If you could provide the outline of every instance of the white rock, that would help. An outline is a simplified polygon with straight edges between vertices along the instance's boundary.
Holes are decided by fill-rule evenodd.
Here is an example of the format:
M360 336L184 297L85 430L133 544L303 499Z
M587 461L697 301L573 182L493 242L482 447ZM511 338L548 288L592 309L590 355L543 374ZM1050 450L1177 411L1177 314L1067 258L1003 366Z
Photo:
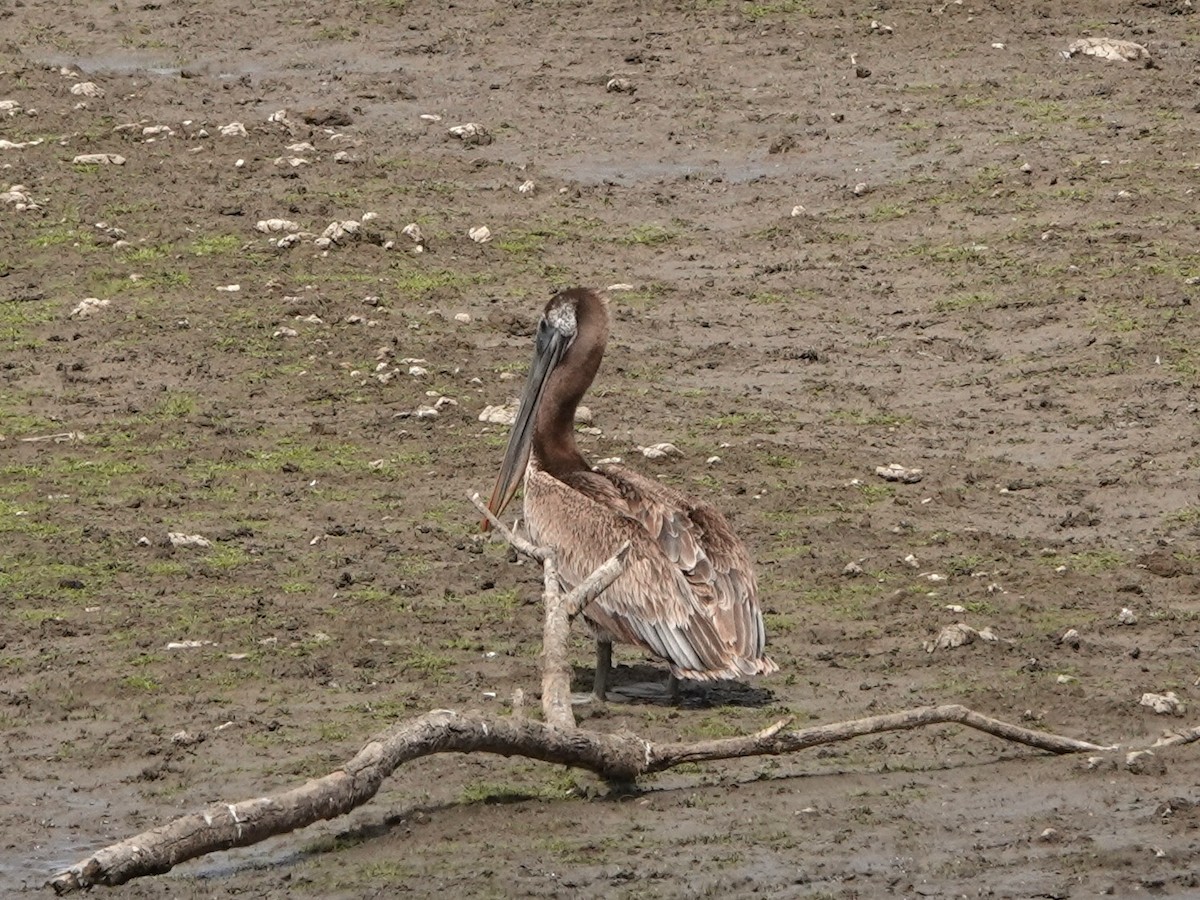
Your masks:
M288 122L288 115L286 109L280 109L270 114L267 118L267 123L278 123L280 124Z
M282 156L274 159L272 163L276 166L288 166L294 168L310 164L308 160L301 157L291 156Z
M478 417L480 422L510 426L514 423L519 407L515 404L512 405L490 405L485 407Z
M255 229L262 233L297 232L301 231L301 226L294 221L281 218L272 218L258 221L255 225Z
M102 98L105 94L104 90L92 82L81 82L71 86L70 93L76 96L82 96L90 98Z
M16 211L35 211L41 208L34 200L24 185L13 185L0 194L0 204L8 204L13 206Z
M454 126L448 129L449 134L465 142L479 142L489 137L487 130L483 125L473 122L469 122L462 125Z
M188 548L206 548L211 546L211 542L207 539L197 534L190 535L180 532L168 532L168 539L173 547Z
M1139 701L1139 705L1150 707L1156 714L1168 714L1182 717L1186 710L1186 706L1172 690L1162 694L1148 692L1144 693Z
M854 185L853 192L855 196L862 196L870 192L870 186L865 182L861 182Z
M298 336L298 332L294 329L286 326L284 326L275 330L272 337L294 337Z
M142 129L142 136L148 138L163 136L169 136L174 134L173 130L168 125L158 125L154 126L147 126Z
M42 143L44 139L39 138L20 142L14 142L4 139L0 139L0 150L23 149L29 147L36 146Z
M91 164L96 164L105 165L109 164L119 166L125 164L126 160L123 156L113 153L92 153L76 155L73 159L73 163L86 165Z
M418 117L424 121L431 123L436 123L442 121L442 116L435 114L422 114Z
M637 89L629 79L621 77L615 77L606 82L606 91L620 93L632 93Z
M492 234L487 225L471 227L468 231L468 235L474 242L482 244L488 242L492 239Z
M919 562L913 553L911 553L902 559L904 563L911 568L919 568Z
M806 208L801 205L794 205L790 213L791 217L797 217L802 216L806 212Z
M979 631L962 622L944 627L935 640L925 642L924 648L927 653L932 653L936 650L943 649L952 649L972 643L977 639L990 642L994 642L1000 640L989 626Z
M9 99L0 100L0 115L7 117L15 116L21 111L21 107L17 101Z
M408 373L410 376L417 377L423 377L428 375L428 370L421 366L414 365L409 368Z
M217 286L215 289L220 292L233 293L240 292L241 288L240 284L228 284L230 285Z
M455 321L464 324L469 324L472 320L472 316L468 313L459 313L454 316Z
M285 149L293 153L312 152L316 152L315 146L311 143L307 141L303 141L288 145Z
M923 470L918 468L908 468L897 463L891 463L885 466L876 466L875 473L886 480L907 483L917 483L923 479Z
M436 408L429 406L419 406L415 413L416 417L421 419L438 417L439 413Z
M1122 608L1117 618L1117 624L1127 626L1137 625L1138 617L1133 611L1128 608Z
M615 283L607 286L606 291L611 292L618 292L631 291L634 289L634 285L629 283Z
M533 180L526 180L516 188L517 192L523 195L532 195L535 190L535 184Z
M720 456L714 455L706 459L706 464L710 465L714 465L719 463L722 461Z
M682 452L673 444L668 442L662 442L646 447L640 447L636 448L647 458L652 459L664 458L670 456L681 456Z
M852 561L845 566L842 571L842 575L848 577L857 577L863 575L864 571L861 565L857 561Z
M94 297L89 297L84 299L72 309L69 315L72 318L85 318L104 308L108 307L112 301L108 299L101 299Z
M1072 628L1064 632L1060 638L1060 642L1078 650L1081 643L1081 635L1076 629Z
M334 154L333 159L335 163L341 163L343 164L352 162L353 160L352 156L345 150L339 150Z
M1079 54L1091 56L1105 60L1127 62L1151 58L1149 52L1144 46L1131 41L1099 37L1077 39L1069 45L1064 55L1070 57Z
M243 123L239 122L233 122L218 128L219 132L222 136L231 137L247 137L248 133Z
M195 649L208 645L212 645L213 641L203 640L185 640L183 641L173 641L166 644L166 650Z

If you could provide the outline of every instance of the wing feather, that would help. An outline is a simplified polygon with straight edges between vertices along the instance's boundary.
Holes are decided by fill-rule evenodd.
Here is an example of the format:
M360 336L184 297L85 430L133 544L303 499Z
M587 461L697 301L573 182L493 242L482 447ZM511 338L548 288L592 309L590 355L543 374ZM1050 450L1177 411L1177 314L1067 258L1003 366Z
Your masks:
M632 546L623 575L582 613L599 636L634 644L669 662L675 675L696 680L733 678L776 671L776 664L764 656L765 632L756 594L756 582L748 554L717 509L691 502L677 491L621 467L571 473L564 482L530 465L525 484L525 519L533 540L556 549L561 579L568 587L579 583L628 540Z

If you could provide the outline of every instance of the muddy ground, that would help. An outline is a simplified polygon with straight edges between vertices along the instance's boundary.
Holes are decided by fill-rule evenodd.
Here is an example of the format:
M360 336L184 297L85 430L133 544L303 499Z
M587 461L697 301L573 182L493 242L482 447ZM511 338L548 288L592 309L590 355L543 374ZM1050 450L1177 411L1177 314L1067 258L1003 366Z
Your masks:
M0 189L25 186L0 206L0 893L36 892L47 874L100 846L206 804L276 791L333 768L383 725L441 706L504 713L514 688L537 691L538 573L482 541L465 493L490 489L506 431L477 417L517 393L539 304L556 285L613 286L614 338L589 404L600 433L580 436L594 458L615 456L724 508L756 556L777 676L672 707L613 703L586 724L675 740L748 732L788 714L804 725L948 701L1072 736L1136 748L1195 721L1200 572L1200 219L1200 18L1188 2L948 5L716 0L689 3L411 2L61 4L30 0L0 6L1 137ZM610 796L589 776L515 759L444 757L414 763L355 815L114 890L127 897L556 897L1195 896L1200 749L1162 751L1163 770L1133 775L943 726L799 755L695 767L647 780L640 796ZM1110 62L1061 52L1082 35L1140 41L1152 61ZM922 645L959 620L1001 639L928 653ZM1188 708L1180 719L1138 705L1143 692L1174 692ZM371 212L359 234L322 250L312 236ZM282 249L257 221L290 219L309 235ZM893 462L925 470L916 484L884 482L874 467ZM573 647L580 687L590 679L591 647L581 634ZM619 683L657 671L627 649ZM644 460L637 447L670 440L683 456ZM447 135L468 121L485 125L491 143ZM168 532L203 536L209 547L172 547ZM92 153L120 154L125 164L74 161ZM417 222L426 253L401 231ZM71 315L90 296L109 305Z

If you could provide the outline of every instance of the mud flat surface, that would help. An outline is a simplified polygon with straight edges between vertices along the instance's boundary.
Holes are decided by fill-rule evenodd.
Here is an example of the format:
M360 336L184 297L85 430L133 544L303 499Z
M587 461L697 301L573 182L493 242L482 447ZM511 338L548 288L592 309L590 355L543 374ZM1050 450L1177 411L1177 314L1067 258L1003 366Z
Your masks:
M274 791L330 769L386 724L439 706L503 712L514 688L537 689L538 573L480 539L465 493L490 488L506 429L477 421L483 408L515 397L539 306L555 285L613 285L614 339L589 403L598 433L580 435L587 454L624 460L725 509L756 555L777 676L670 706L614 704L586 724L674 740L743 733L790 714L802 725L949 701L1080 738L1136 746L1195 721L1200 565L1200 218L1200 18L1187 2L947 5L769 2L624 3L340 2L63 4L28 0L0 11L0 193L0 248L0 894L35 892L46 875L97 847L206 804ZM697 767L648 780L640 796L611 797L587 776L518 760L448 757L418 761L354 816L114 890L119 897L869 897L1196 896L1200 750L1170 749L1152 774L1095 769L947 727L785 757ZM1132 39L1150 50L1149 64L1062 55L1080 36ZM958 621L1000 637L930 653L923 646ZM1179 719L1138 705L1143 693L1172 691L1187 708ZM919 483L885 482L874 468L894 462L924 470ZM653 677L657 669L625 651L617 683ZM591 647L581 635L574 648L580 687L590 678ZM324 248L313 239L346 219L362 227ZM643 460L639 446L674 442L683 456ZM208 546L172 546L168 533L203 536ZM448 135L466 122L485 126L484 139ZM402 229L419 224L425 252Z

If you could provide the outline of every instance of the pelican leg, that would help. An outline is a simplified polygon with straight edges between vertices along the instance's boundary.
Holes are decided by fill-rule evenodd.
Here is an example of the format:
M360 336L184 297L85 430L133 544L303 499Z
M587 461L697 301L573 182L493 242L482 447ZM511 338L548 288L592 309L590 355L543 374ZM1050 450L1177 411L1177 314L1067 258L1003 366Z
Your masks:
M612 663L612 645L610 641L597 641L596 664L593 692L594 698L601 703L605 702L606 698L607 685Z

